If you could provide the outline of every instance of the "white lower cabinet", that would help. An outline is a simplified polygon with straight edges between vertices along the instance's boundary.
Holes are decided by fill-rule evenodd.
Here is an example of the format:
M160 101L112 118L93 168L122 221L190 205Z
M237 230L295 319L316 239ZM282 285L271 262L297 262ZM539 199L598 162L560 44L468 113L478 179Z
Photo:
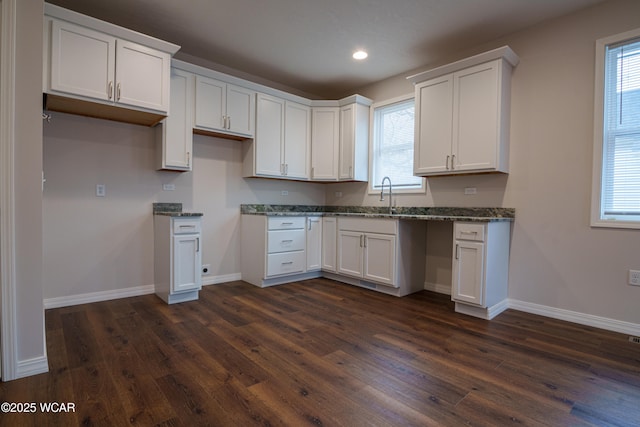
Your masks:
M396 266L396 236L388 234L365 233L340 230L338 236L339 241L338 248L339 258L338 273L357 277L367 280L391 286L398 287L395 274Z
M466 222L454 222L454 241L452 261L452 299L456 304L456 311L482 318L491 319L507 308L508 285L508 271L510 223L506 222L472 223Z
M332 272L336 273L337 269L337 223L337 219L334 217L324 217L322 220L322 244L321 242L322 252L321 259L323 271Z
M241 224L241 247L242 252L241 267L242 280L260 287L270 286L307 278L320 276L321 232L320 217L300 217L278 216L269 217L261 215L242 215Z
M201 219L197 217L175 217L156 215L154 219L154 271L155 293L168 304L197 300L201 287Z
M307 224L306 231L306 271L319 271L322 267L322 227L323 225L321 217L307 217L306 220Z
M349 283L374 289L400 296L415 292L424 288L424 241L426 234L425 221L402 221L394 219L346 218L337 218L337 275L329 277Z

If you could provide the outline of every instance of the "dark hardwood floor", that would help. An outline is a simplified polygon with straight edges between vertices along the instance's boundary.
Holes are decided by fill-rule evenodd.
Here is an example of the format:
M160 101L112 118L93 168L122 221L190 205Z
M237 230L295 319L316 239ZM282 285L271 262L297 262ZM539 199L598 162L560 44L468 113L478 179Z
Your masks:
M489 322L454 313L449 297L424 291L401 299L322 279L260 289L241 281L204 288L199 301L168 306L152 295L50 310L45 313L50 373L0 384L0 401L38 403L37 413L0 414L0 426L90 425L245 426L255 425L320 426L462 426L542 425L553 426L640 426L640 345L631 343L625 335L509 310ZM43 413L38 405L44 402L74 403L75 413Z

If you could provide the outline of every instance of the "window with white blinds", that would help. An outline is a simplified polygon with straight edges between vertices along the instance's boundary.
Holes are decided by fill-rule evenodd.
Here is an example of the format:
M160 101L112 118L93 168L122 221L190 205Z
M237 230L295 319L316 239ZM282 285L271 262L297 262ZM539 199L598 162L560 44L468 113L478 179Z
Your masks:
M593 225L622 226L636 223L631 227L640 227L640 32L633 39L615 40L615 36L604 41L599 41L601 45L598 54L602 56L601 77L596 69L596 76L602 80L601 85L596 84L596 90L601 90L602 125L596 124L596 144L600 143L600 156L595 156L600 163L599 204L596 218L592 218ZM596 93L597 103L600 94ZM625 36L632 35L626 32Z
M380 191L382 180L385 176L389 177L392 183L394 192L424 192L424 178L413 176L414 144L414 99L405 97L373 105L372 130L372 159L370 185L371 191Z

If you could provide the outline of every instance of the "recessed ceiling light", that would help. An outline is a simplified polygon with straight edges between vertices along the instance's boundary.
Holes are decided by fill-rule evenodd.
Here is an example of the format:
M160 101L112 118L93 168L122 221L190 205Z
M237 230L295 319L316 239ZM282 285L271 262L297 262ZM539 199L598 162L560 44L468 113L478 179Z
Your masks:
M362 50L359 50L353 53L353 58L357 60L362 60L368 57L368 53L367 52Z

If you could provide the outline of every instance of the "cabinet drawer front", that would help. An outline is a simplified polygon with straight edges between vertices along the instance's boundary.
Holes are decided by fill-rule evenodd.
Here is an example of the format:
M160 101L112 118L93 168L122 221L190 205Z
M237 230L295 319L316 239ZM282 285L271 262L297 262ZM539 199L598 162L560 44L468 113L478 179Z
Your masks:
M485 235L486 224L482 223L466 223L456 222L454 226L454 231L455 239L459 240L480 241L484 241Z
M268 232L268 253L275 253L301 250L305 249L305 229L297 229L295 230L272 230Z
M173 219L173 230L174 234L184 234L201 233L201 220L185 219Z
M304 251L297 251L295 252L286 252L267 255L267 276L274 276L279 275L301 273L305 271L305 265L306 259Z
M305 217L269 217L268 220L268 230L276 230L299 229L304 229L305 225Z
M338 229L358 232L369 233L389 234L396 235L397 233L397 225L398 221L394 219L372 218L364 218L360 217L354 218L350 218L338 217Z

